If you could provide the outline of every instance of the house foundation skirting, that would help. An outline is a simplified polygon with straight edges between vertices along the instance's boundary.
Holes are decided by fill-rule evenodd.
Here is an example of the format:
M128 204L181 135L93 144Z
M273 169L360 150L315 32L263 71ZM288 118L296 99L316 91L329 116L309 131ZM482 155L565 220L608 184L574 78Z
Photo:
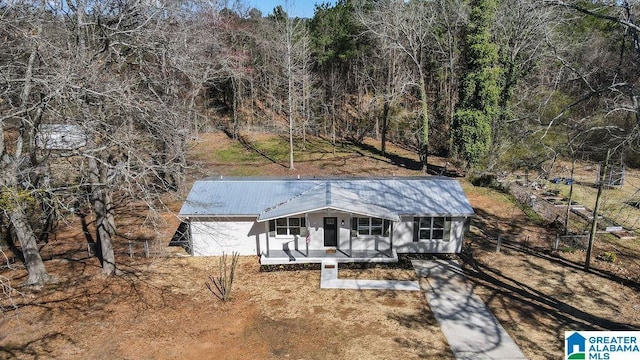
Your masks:
M397 252L394 250L374 251L376 250L353 250L351 255L346 251L338 250L334 253L328 253L323 250L310 250L308 256L305 251L289 250L287 251L270 249L269 255L263 253L260 261L262 265L277 265L286 264L309 263L321 263L328 259L333 259L340 263L363 262L378 262L382 263L397 262L398 258Z

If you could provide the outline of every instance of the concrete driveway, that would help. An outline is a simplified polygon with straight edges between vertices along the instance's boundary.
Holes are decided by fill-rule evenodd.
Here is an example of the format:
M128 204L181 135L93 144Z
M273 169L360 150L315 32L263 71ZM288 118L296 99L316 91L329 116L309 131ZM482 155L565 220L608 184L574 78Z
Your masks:
M412 264L418 276L426 278L428 285L423 289L432 311L439 322L442 330L457 360L521 360L526 358L483 301L474 293L472 288L458 263L451 260L412 260Z

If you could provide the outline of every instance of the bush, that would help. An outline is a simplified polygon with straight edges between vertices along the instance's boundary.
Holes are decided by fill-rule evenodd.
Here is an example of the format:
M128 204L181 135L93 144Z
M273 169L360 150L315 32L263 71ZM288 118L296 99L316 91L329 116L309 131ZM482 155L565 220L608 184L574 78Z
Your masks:
M615 253L607 251L602 254L598 255L597 258L599 260L611 263L615 263L617 261L617 257Z
M230 264L227 263L227 255L223 253L219 260L218 272L218 276L209 276L209 280L205 282L208 289L214 296L223 301L227 301L231 299L231 289L235 275L235 271L240 253L234 252Z
M500 186L500 184L498 183L496 175L494 174L485 173L478 176L475 176L470 179L470 181L474 186L481 187L486 187L495 188Z

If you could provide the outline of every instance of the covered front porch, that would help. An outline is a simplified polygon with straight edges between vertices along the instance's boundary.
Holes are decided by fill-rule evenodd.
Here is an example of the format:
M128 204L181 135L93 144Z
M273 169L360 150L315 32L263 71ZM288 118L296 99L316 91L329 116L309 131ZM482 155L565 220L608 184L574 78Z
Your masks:
M297 250L293 249L275 250L271 249L268 256L263 252L260 262L263 265L302 264L303 263L322 263L323 260L332 259L340 263L361 262L373 262L386 263L398 261L398 256L396 250L354 250L350 252L349 250L336 249L335 252L323 250Z
M261 249L261 264L320 263L324 260L333 259L339 262L397 262L397 255L393 248L393 223L400 220L399 215L390 209L371 203L354 193L333 184L327 183L315 187L289 200L265 210L258 217L257 222L264 222L266 234L265 244Z

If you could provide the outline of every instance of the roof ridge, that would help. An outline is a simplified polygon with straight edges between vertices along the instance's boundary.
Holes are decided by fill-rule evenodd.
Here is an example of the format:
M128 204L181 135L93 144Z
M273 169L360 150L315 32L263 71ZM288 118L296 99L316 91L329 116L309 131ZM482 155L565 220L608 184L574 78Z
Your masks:
M290 202L304 195L305 194L310 192L315 189L319 188L325 184L319 184L317 185L312 187L292 197L288 198L288 199L277 204L271 206L263 210L259 215L261 215Z
M325 185L326 191L326 205L330 205L332 203L331 196L332 193L331 192L332 183L329 181L325 182L326 186Z
M423 180L427 181L450 180L456 180L456 179L444 176L438 176L434 175L424 176L415 175L407 176L342 176L325 176L292 177L264 176L229 176L220 175L216 176L211 176L195 181L262 181L266 182L271 181L285 181L302 182L306 181L323 183L329 181L361 181L384 180L398 180L402 181L407 180Z

